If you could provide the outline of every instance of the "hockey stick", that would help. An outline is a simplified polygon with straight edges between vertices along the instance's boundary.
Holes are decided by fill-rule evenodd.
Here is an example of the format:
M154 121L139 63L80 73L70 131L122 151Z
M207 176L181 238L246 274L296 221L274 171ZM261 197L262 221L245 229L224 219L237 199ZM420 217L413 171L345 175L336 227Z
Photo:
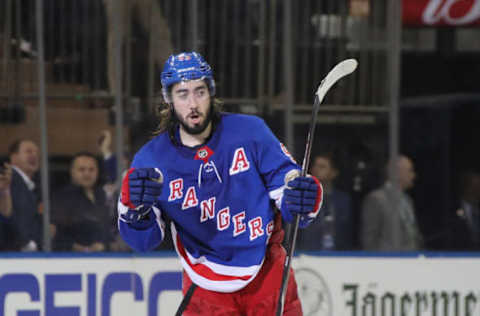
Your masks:
M347 59L337 64L327 75L320 84L315 95L315 99L309 129L303 162L302 165L301 176L305 177L307 174L309 166L311 150L316 125L316 121L320 105L329 90L337 81L355 71L358 63L355 59ZM288 237L288 241L287 245L289 246L287 255L285 259L279 298L277 306L277 311L276 316L281 316L283 312L286 294L286 289L288 285L289 272L294 251L299 224L300 216L296 214L293 229Z
M193 281L186 293L179 306L175 315L176 316L182 316L183 313L187 307L194 292L197 287L197 286Z

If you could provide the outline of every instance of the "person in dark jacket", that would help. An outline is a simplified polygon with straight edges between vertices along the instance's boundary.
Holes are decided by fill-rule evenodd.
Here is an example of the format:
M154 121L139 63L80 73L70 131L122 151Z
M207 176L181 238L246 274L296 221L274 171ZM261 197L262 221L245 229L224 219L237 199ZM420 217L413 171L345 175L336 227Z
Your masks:
M12 211L10 216L3 218L2 222L4 227L7 240L6 250L15 251L36 251L40 250L42 242L42 216L40 213L40 207L39 198L37 192L37 186L33 179L39 168L39 148L33 141L26 139L21 139L12 143L9 148L9 157L12 169L10 191L12 202Z
M98 252L108 250L111 239L111 233L113 229L113 218L107 203L105 191L98 182L99 169L97 160L95 156L87 152L83 152L75 155L71 163L70 173L71 177L71 183L55 192L52 199L52 221L55 225L57 229L57 233L54 243L55 250L86 252Z
M461 173L459 177L459 194L455 201L455 206L450 228L452 228L452 250L480 250L480 172L473 170L468 170Z
M308 228L298 231L298 249L304 251L327 250L352 250L354 241L353 226L353 218L351 202L351 198L349 194L340 190L335 187L334 182L340 172L335 164L334 156L330 153L324 153L315 156L309 172L318 179L323 184L324 190L324 201L321 212L321 219L312 223Z

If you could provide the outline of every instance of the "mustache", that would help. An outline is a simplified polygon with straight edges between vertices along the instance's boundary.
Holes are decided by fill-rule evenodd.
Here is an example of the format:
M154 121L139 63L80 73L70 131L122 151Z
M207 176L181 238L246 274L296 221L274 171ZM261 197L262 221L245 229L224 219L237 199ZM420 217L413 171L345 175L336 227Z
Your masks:
M203 116L203 113L202 113L197 110L194 110L190 112L187 116L188 117L195 116L193 115L199 116Z

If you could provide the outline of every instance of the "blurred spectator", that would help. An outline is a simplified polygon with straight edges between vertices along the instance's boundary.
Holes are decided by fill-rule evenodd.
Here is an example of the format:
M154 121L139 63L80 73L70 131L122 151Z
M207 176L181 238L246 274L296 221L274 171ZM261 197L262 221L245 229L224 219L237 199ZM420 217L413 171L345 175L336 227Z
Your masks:
M104 168L107 183L114 184L117 179L117 159L113 152L112 147L112 133L108 130L103 130L98 140L98 146L100 154L102 158L103 170ZM124 152L123 161L122 160L123 166L128 166L129 164L128 154Z
M115 218L115 224L118 216L117 207L117 201L119 194L119 190L120 184L116 182L117 178L117 160L115 155L112 150L112 136L109 130L102 131L98 142L100 155L103 159L103 165L106 175L106 182L103 187L106 193L108 204ZM112 232L113 240L114 240L111 245L112 251L131 251L131 249L123 240L119 234L118 228ZM173 243L169 229L169 225L167 225L167 232L164 240L156 250L174 250ZM129 156L128 153L124 153L123 160L123 166L130 166ZM122 179L127 170L125 169L121 178Z
M4 162L4 166L0 166L0 216L3 216L5 218L9 218L12 213L12 202L10 190L10 187L12 175L12 170L11 166Z
M52 222L57 226L57 233L55 241L55 249L60 250L86 252L96 252L108 250L112 232L113 219L106 203L106 195L102 187L97 184L99 173L98 161L95 156L87 152L83 152L75 155L71 163L70 169L71 183L57 191L53 196L52 201Z
M461 172L459 179L459 195L455 203L455 213L453 214L452 225L452 239L453 243L452 245L454 250L476 250L480 249L480 211L479 207L480 195L480 172L472 170Z
M313 250L351 250L353 247L353 225L351 203L351 199L348 194L335 188L334 182L339 173L332 155L328 153L318 155L314 158L310 173L317 178L323 184L324 192L324 197L320 219L313 222L308 228L298 231L298 249L310 251Z
M404 192L413 187L415 176L414 166L412 161L408 157L401 155L395 161L388 163L389 170L388 174L396 173L396 183L392 183L392 180L387 180L383 186L375 190L367 195L363 203L362 212L362 222L361 237L364 250L388 251L412 251L421 249L423 243L416 219L414 207L412 199Z
M108 206L114 220L116 224L118 213L116 208L117 206L117 200L119 193L120 184L116 182L117 178L117 160L112 150L112 133L108 130L103 130L98 141L98 147L102 159L103 169L105 173L106 182L103 186L106 196ZM130 251L131 249L123 240L120 236L117 227L112 231L112 236L111 251ZM128 155L124 154L123 166L129 166Z
M151 34L151 38L150 49L153 50L153 58L155 63L158 67L162 67L164 62L173 52L170 32L165 18L162 13L158 0L135 0L125 1L103 0L106 9L108 34L108 80L111 93L115 93L116 68L115 65L115 33L118 29L120 36L121 47L126 38L127 31L127 27L130 27L130 14L133 12L137 22L141 25L144 31Z
M7 250L18 251L36 251L40 249L42 241L42 217L39 211L39 199L36 190L36 185L33 179L39 168L39 151L38 147L33 141L25 139L20 139L11 144L9 148L9 157L12 168L12 175L10 188L12 203L12 212L10 217L5 221L4 225L8 239Z
M6 234L6 227L4 227L4 224L12 214L12 202L10 190L10 187L12 175L12 170L10 166L6 163L2 166L0 166L0 250L4 250L7 246L8 237Z
M105 179L105 183L103 186L107 196L107 202L111 209L115 209L112 213L116 216L116 208L118 193L118 189L121 184L116 182L117 178L117 159L112 150L112 133L108 130L103 130L98 140L98 146L100 155L102 159L102 168L104 172ZM123 157L123 166L128 166L129 164L128 155L125 153ZM124 174L126 171L124 169Z

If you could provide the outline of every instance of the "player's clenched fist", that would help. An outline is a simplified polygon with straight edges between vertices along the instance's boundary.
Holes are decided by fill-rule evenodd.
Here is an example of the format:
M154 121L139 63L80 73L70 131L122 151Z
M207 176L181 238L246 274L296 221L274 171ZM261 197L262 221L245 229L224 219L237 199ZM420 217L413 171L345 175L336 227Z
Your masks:
M128 211L120 216L121 220L131 225L137 229L146 229L150 227L154 224L155 218L151 213L152 211L152 206L160 195L162 191L163 175L158 169L152 168L131 168L125 176L122 183L121 196L121 203L127 207L128 207Z
M299 176L287 183L287 186L284 190L281 206L281 212L283 217L287 222L291 222L296 214L297 214L303 217L307 216L305 224L311 219L315 218L321 206L323 197L323 189L319 181L314 176L303 177Z
M161 195L163 178L162 174L158 169L152 168L131 168L125 176L122 183L121 196L121 202L130 209L137 209L141 207L149 207L153 205L158 197Z

